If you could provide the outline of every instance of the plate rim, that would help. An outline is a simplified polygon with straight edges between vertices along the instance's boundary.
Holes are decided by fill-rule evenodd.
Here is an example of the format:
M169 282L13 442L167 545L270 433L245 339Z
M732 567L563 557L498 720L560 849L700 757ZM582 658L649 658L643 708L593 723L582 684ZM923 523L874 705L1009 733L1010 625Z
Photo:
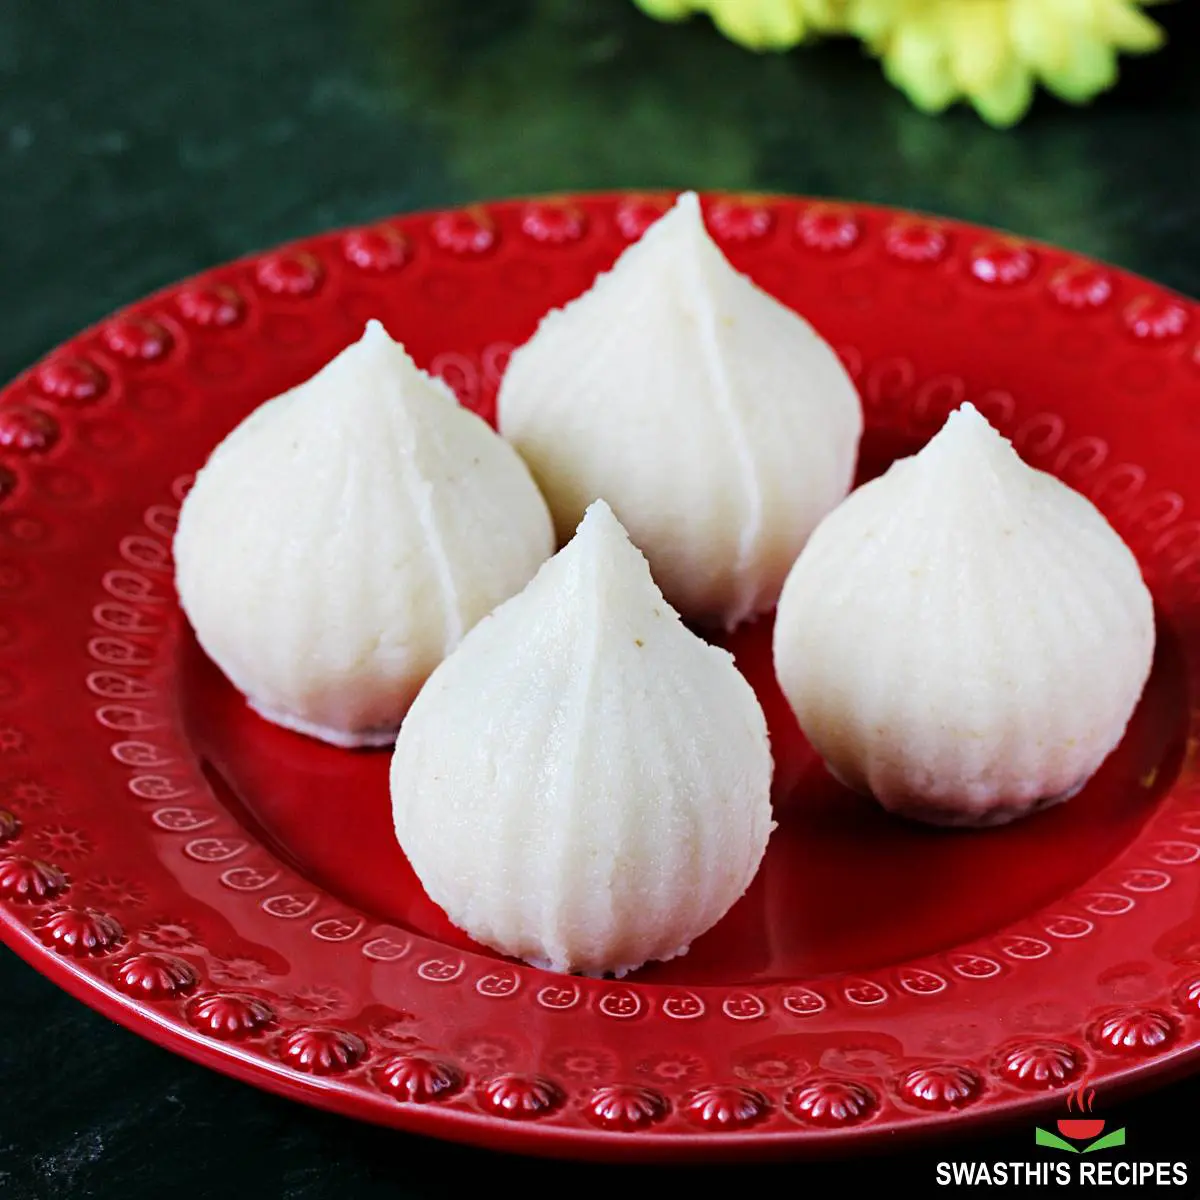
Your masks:
M881 1155L897 1148L887 1144L902 1136L905 1149L924 1147L953 1128L953 1144L965 1137L995 1134L1048 1111L1063 1094L1063 1088L1011 1096L1003 1104L951 1113L926 1113L901 1127L876 1124L829 1129L796 1126L769 1133L750 1128L733 1135L696 1130L685 1134L648 1131L631 1134L581 1126L567 1127L509 1122L488 1115L418 1104L347 1106L359 1090L338 1087L336 1080L317 1080L272 1069L261 1058L238 1054L235 1046L209 1041L180 1019L166 1020L153 1008L124 996L95 976L72 969L70 961L41 946L31 932L11 922L7 912L0 907L0 941L41 976L122 1029L227 1078L293 1102L385 1128L493 1151L550 1159L684 1164L731 1163L751 1156L758 1161L796 1161L799 1157L833 1159L851 1151ZM1193 1046L1181 1046L1156 1059L1131 1063L1103 1077L1106 1098L1123 1101L1188 1075L1200 1056L1200 1037ZM388 1120L388 1113L403 1110L410 1120Z

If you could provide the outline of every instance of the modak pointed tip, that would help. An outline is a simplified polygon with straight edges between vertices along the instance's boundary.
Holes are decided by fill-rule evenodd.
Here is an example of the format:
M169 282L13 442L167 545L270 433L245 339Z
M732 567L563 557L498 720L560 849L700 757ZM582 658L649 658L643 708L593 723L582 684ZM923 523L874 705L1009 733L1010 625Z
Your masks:
M1005 449L1011 450L1011 444L970 401L966 401L950 413L940 429L920 454L929 460L942 453L985 453Z
M698 193L692 189L678 193L672 210L689 216L701 217L701 205Z
M364 345L392 345L396 344L394 340L390 335L380 318L371 317L366 321L363 334L359 340Z
M677 194L671 207L653 222L631 249L642 243L654 245L665 235L699 237L709 241L699 194L693 190L687 190Z
M602 568L600 575L607 578L614 572L627 580L640 579L653 588L658 599L664 604L661 592L653 581L648 562L606 500L600 498L590 503L577 527L575 535L561 553L580 568L585 562Z
M457 396L444 380L418 365L403 342L393 337L381 319L373 316L365 322L362 335L347 345L326 367L352 372L357 380L367 380L367 386L358 385L350 392L351 396L361 402L369 402L383 398L390 405L399 397L402 403L407 403L415 397L434 395L458 405ZM342 405L343 411L349 412L349 406Z
M619 532L623 539L628 539L627 532L605 499L599 498L588 505L575 533L592 532Z
M380 318L372 317L365 322L363 333L358 340L348 346L347 350L385 356L390 356L414 370L418 369L403 343L394 339Z

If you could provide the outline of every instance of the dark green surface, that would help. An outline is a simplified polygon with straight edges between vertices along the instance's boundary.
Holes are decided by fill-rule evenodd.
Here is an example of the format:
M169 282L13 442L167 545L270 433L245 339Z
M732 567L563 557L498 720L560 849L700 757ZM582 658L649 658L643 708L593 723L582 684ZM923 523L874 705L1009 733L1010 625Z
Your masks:
M705 22L666 28L642 19L625 0L123 0L0 0L0 377L12 375L80 326L178 276L284 239L401 210L522 192L660 185L818 193L911 206L996 225L1114 261L1200 295L1200 207L1194 193L1200 134L1197 4L1160 11L1176 42L1164 56L1127 65L1122 91L1081 112L1044 101L1015 133L994 133L964 111L935 122L911 111L850 44L760 59L720 40ZM454 1196L482 1171L494 1188L569 1195L583 1178L581 1167L520 1162L354 1125L255 1092L175 1058L106 1022L0 951L0 1197L275 1198ZM1032 1130L870 1164L756 1169L718 1176L724 1188L851 1188L874 1178L932 1193L934 1157L1027 1158ZM1195 1143L1182 1114L1197 1111L1200 1085L1182 1084L1106 1116L1131 1128L1129 1157L1189 1157ZM620 1188L671 1193L705 1184L711 1174L599 1171Z

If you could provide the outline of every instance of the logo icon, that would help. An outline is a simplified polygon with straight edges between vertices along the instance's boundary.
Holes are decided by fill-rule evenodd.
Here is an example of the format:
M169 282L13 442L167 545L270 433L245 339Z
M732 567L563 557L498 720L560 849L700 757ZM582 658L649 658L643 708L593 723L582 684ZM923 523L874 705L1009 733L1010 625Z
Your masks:
M1105 1119L1091 1116L1096 1091L1089 1087L1086 1077L1067 1094L1067 1109L1069 1113L1077 1109L1080 1116L1063 1118L1056 1122L1058 1134L1039 1127L1035 1128L1036 1145L1054 1148L1072 1153L1087 1153L1125 1145L1126 1131L1124 1126L1104 1134Z

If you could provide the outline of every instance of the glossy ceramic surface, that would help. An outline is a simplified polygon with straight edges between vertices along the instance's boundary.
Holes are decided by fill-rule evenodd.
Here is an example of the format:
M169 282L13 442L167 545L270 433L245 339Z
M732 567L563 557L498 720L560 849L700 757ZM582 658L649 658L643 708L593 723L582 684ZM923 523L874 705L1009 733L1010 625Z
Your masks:
M771 679L767 620L728 640L767 708L776 750L779 827L752 891L687 957L614 983L551 976L473 947L422 895L391 836L386 753L345 753L269 726L253 715L197 649L173 601L169 544L179 501L211 445L256 404L308 376L377 316L472 407L489 418L507 355L549 306L571 298L670 202L666 195L515 201L324 236L227 267L153 297L77 338L9 386L0 399L0 934L74 994L159 1042L247 1080L351 1115L502 1148L609 1158L839 1153L862 1141L941 1132L1062 1103L1078 1080L1111 1090L1180 1070L1200 1048L1200 806L1191 700L1200 663L1200 489L1191 472L1200 444L1192 403L1200 378L1194 304L1122 272L987 231L880 209L760 197L708 197L707 222L735 264L808 317L838 348L865 398L864 478L920 444L964 398L975 402L1032 463L1055 472L1096 500L1138 554L1160 607L1160 649L1151 682L1123 745L1075 801L1001 830L960 834L905 825L836 786L806 749Z

